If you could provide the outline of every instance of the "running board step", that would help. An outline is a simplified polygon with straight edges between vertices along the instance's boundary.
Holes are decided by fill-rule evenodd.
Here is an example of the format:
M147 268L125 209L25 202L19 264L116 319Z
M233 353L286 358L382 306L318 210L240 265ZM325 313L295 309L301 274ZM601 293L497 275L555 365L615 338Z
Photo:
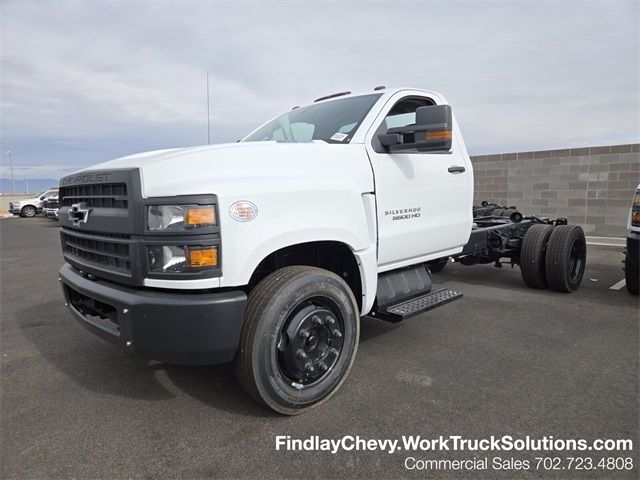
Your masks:
M450 303L463 297L463 293L444 288L394 305L385 306L378 310L374 310L371 315L377 318L395 323L411 317L434 309L440 306Z

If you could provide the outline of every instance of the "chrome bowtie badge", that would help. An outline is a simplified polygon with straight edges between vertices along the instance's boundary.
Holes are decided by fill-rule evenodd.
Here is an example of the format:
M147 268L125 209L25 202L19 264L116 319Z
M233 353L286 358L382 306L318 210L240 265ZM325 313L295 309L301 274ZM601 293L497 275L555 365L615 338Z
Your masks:
M91 209L87 208L86 204L82 203L77 203L70 206L68 213L68 219L72 222L74 226L79 226L80 223L87 223L89 215Z

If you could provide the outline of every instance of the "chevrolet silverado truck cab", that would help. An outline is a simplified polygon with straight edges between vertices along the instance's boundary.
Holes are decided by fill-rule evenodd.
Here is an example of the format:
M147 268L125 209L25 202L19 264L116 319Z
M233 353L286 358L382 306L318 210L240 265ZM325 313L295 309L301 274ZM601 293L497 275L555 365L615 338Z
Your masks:
M297 414L326 401L341 385L354 362L360 330L359 319L365 315L396 322L460 298L461 292L433 288L428 262L448 257L466 264L496 262L507 256L512 263L527 263L526 284L567 292L577 288L583 275L586 250L582 229L547 219L475 215L473 205L473 168L459 128L446 99L438 93L411 88L379 89L363 94L338 93L295 108L265 123L236 143L161 150L118 158L65 177L60 181L59 213L64 264L59 274L68 307L81 325L133 352L163 362L204 365L234 361L240 383L252 397L281 414ZM526 257L520 258L525 237L530 237Z

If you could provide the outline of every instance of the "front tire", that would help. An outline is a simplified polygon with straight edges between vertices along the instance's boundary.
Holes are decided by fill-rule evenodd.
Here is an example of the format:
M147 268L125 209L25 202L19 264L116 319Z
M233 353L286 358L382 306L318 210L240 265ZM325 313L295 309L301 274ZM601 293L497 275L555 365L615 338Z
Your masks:
M23 207L19 216L29 218L34 217L37 213L37 212L36 208L30 205L26 205L28 206Z
M359 336L359 312L354 296L347 284L334 273L316 267L292 266L275 271L259 283L249 295L240 341L240 347L236 357L236 373L243 388L259 402L282 414L297 415L328 400L342 384L351 368L355 357Z
M634 265L631 261L628 251L625 257L625 279L626 287L628 292L634 295L639 295L639 285L640 269L639 265Z

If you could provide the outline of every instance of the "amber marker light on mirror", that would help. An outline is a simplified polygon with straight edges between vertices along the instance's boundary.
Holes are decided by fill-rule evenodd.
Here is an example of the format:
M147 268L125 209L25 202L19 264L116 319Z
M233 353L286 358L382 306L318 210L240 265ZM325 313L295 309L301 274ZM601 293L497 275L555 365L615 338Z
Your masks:
M218 247L206 247L204 248L188 248L186 258L187 267L191 268L218 267Z
M435 130L433 131L427 131L425 136L426 140L431 141L448 141L452 140L452 130Z

